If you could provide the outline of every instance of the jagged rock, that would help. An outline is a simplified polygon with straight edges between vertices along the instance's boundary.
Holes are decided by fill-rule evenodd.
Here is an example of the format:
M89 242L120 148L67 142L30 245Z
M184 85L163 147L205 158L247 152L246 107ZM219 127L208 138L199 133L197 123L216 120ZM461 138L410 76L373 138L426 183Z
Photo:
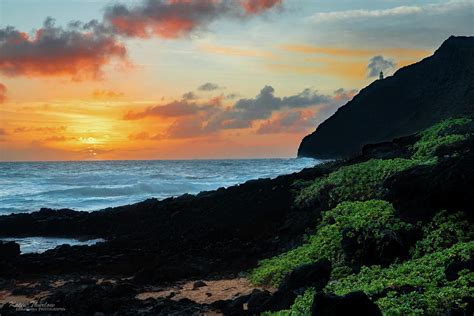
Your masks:
M64 246L39 254L21 255L15 263L15 269L21 274L58 274L85 271L102 274L135 276L134 281L140 283L155 283L180 279L203 278L211 272L237 273L255 266L259 259L272 256L299 241L304 230L314 226L314 215L298 218L298 228L282 232L285 226L290 227L295 214L291 187L296 180L305 180L326 174L335 168L336 164L305 170L296 174L281 176L275 179L255 180L225 189L163 200L150 199L140 203L102 210L97 212L75 212L71 210L57 210L43 209L38 212L0 216L0 233L10 236L34 235L38 236L101 237L108 241L91 246ZM1 269L0 274L4 275L8 269Z
M207 284L205 282L201 281L197 281L193 283L193 288L191 289L196 290L199 288L207 286Z
M413 135L397 138L391 141L381 142L383 143L369 144L363 146L361 156L370 159L381 159L404 158L410 158L412 154L410 149L410 145L413 145L420 137L416 135Z
M462 211L466 214L466 218L472 222L474 221L474 212L472 212L472 205L474 205L474 196L471 189L474 185L474 152L471 150L457 156L446 159L441 159L439 163L435 165L430 165L418 166L401 172L391 177L385 181L384 186L387 190L385 198L392 203L402 217L414 220L426 220L430 218L440 210L446 210L454 212ZM463 143L468 149L472 141L472 137Z
M8 242L6 242L0 241L0 260L11 260L20 255L20 245L12 241Z
M312 316L325 316L348 315L380 316L383 316L377 305L373 303L365 293L361 292L353 292L343 296L338 296L319 292L315 294L313 303L311 309Z
M267 308L270 301L271 302L273 295L269 292L265 290L254 290L250 296L247 302L247 309L249 314L254 315L259 314L264 311L265 311L266 306Z
M285 292L286 291L293 291L297 290L301 288L309 287L313 287L317 290L324 288L327 284L329 280L331 271L331 263L326 259L322 259L314 263L302 265L296 268L287 276L284 279L280 284L279 291Z
M417 229L410 230L390 231L385 232L382 237L371 237L352 228L347 228L342 231L342 239L341 244L344 254L346 264L352 267L355 271L359 270L361 266L379 265L384 266L388 266L397 259L403 260L408 258L410 246L414 244L419 237L420 233Z

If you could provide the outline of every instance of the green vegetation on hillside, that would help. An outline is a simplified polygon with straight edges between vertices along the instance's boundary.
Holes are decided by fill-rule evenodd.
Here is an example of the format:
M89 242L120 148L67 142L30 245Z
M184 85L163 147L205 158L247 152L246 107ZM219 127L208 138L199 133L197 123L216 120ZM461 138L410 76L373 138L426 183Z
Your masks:
M281 255L261 262L259 267L252 272L251 277L252 282L259 284L267 284L278 285L284 276L297 266L306 263L314 262L322 258L326 258L330 260L335 269L344 267L344 255L341 243L343 230L349 229L358 232L360 242L369 239L381 240L384 235L396 234L399 230L410 229L411 225L403 222L395 216L394 210L389 202L378 200L370 200L363 202L343 202L333 209L324 213L323 218L315 234L309 237L307 242L301 246Z
M435 159L434 155L437 149L441 146L450 144L467 139L467 133L459 133L456 131L450 134L450 129L454 129L457 127L471 123L472 120L468 118L452 118L441 122L425 130L420 133L421 138L413 147L414 150L413 159L430 160Z
M446 265L454 259L461 260L466 260L474 256L474 242L464 243L460 242L450 248L429 254L419 258L410 260L400 264L396 264L384 269L379 266L365 267L357 274L353 274L335 281L327 286L326 291L341 295L360 290L372 297L383 296L374 300L387 315L405 315L409 314L422 315L436 315L441 314L456 305L461 306L463 298L474 296L474 287L470 286L474 280L474 273L466 270L461 273L460 277L453 281L447 281L444 271ZM408 293L396 293L404 287L414 289Z
M302 190L296 198L296 203L299 205L309 204L311 200L321 198L321 192L326 195L328 190L329 202L333 205L343 201L361 201L379 198L383 196L384 191L382 187L383 181L395 173L402 171L419 163L418 161L398 158L396 159L390 159L386 160L376 159L361 163L342 167L334 172L330 173L327 177L319 178L310 185Z
M323 258L329 259L333 266L331 280L323 291L342 295L359 290L363 291L373 299L385 315L437 315L445 313L452 308L465 306L464 298L474 296L474 272L460 271L457 279L448 282L444 270L450 262L466 260L474 256L474 227L459 213L438 212L431 220L423 223L408 223L397 217L397 213L389 202L382 200L387 190L382 186L386 179L410 168L425 164L432 165L438 162L437 151L440 147L465 140L472 135L472 120L468 118L447 119L418 134L420 139L410 148L413 152L411 159L398 158L392 159L373 159L365 162L343 166L325 176L309 181L298 183L295 201L296 207L311 207L315 201L324 201L319 205L329 205L331 209L323 210L321 220L315 219L316 230L314 234L306 237L305 242L300 246L270 259L262 260L250 274L251 281L256 284L269 284L277 286L286 275L299 265L314 262ZM387 235L396 238L405 232L417 230L418 240L412 240L408 260L394 260L391 265L383 267L378 265L364 266L359 271L352 265L343 249L343 236L349 232L359 245L365 245L368 240L377 247ZM314 291L309 289L298 297L291 309L264 315L309 315Z
M423 238L417 242L412 252L412 257L417 258L427 254L442 250L451 247L457 243L470 241L474 239L474 229L464 217L462 213L448 214L444 211L442 211L434 216L434 218L428 224L423 226Z

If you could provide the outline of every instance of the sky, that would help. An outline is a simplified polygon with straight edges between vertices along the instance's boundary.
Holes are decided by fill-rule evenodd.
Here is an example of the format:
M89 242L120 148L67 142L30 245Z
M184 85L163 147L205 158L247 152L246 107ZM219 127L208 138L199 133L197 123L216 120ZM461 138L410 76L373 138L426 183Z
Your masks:
M175 159L201 159L295 157L300 140L366 86L377 79L382 69L387 77L400 68L429 56L451 35L472 35L474 22L474 0L429 1L367 0L147 0L122 1L100 0L0 0L0 161Z

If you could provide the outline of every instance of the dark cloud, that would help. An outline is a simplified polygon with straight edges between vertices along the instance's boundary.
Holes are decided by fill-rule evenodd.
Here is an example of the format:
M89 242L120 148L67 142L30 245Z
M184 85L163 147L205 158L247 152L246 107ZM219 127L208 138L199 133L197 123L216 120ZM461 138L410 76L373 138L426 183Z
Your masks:
M369 63L367 67L368 73L368 77L376 77L379 75L380 71L385 71L393 69L396 67L396 63L391 59L386 59L382 56L378 55L371 58Z
M337 104L342 104L346 103L352 99L358 92L358 90L357 89L353 89L347 90L343 88L340 88L336 90L335 89L333 97L333 101L339 103Z
M125 46L114 37L104 32L96 22L83 25L78 22L71 24L66 28L56 27L53 19L47 17L42 28L37 30L34 36L21 32L10 26L0 29L0 73L8 77L21 76L68 76L75 80L91 79L97 79L101 77L103 67L115 59L121 62L127 62L127 52Z
M104 17L105 24L110 25L115 33L125 36L132 37L148 38L154 36L171 39L181 37L197 30L206 28L209 24L218 19L224 17L242 17L247 15L258 14L271 8L281 3L281 0L253 0L249 1L245 0L144 0L133 6L129 6L122 4L117 4L107 7Z
M146 132L129 135L130 139L136 140L151 139L186 138L198 137L211 134L230 129L244 129L254 126L254 122L262 122L257 131L261 134L285 132L300 132L316 125L320 117L326 118L328 113L332 114L338 107L349 100L356 91L340 89L329 95L320 94L314 89L305 89L297 94L284 97L278 97L274 95L275 91L272 86L265 86L255 98L238 100L233 106L226 107L221 103L225 96L220 96L203 103L190 103L185 100L175 101L165 105L150 107L140 112L128 112L123 119L142 119L149 116L158 116L176 119L165 132L160 134L150 134ZM313 115L315 106L317 108L318 120Z
M222 89L223 88L218 85L214 83L208 82L198 87L198 90L203 91L213 91L218 89Z
M127 58L127 51L125 45L118 40L118 36L145 38L156 36L169 39L183 37L196 30L205 28L212 22L221 17L231 17L238 18L261 13L281 3L281 1L262 0L258 1L232 0L142 0L132 5L117 4L106 7L102 21L93 20L87 23L72 21L65 28L55 26L53 18L47 18L41 28L32 36L18 30L11 26L0 29L0 73L8 77L21 76L37 77L52 76L67 76L74 80L101 79L103 67L113 60L117 60L123 65L130 65Z
M236 93L231 93L227 95L226 96L225 98L229 100L232 100L237 98L240 97L240 94Z
M308 129L315 127L315 123L316 119L313 111L287 111L280 114L273 118L262 123L257 130L258 134L288 133L299 133L308 131Z
M206 127L205 122L202 118L188 117L183 117L177 119L167 130L163 138L173 139L190 138L199 137L204 135L209 134L209 132Z
M140 112L135 112L131 111L125 114L124 117L125 120L136 120L151 116L164 117L178 117L191 115L195 114L200 110L207 106L200 106L195 103L190 103L184 99L179 101L174 101L164 105L160 105L149 107L144 111Z
M182 99L185 100L189 100L187 101L194 100L198 99L198 97L194 92L190 91L190 92L185 93L182 95Z
M6 86L4 84L0 83L0 104L5 102L7 98L6 96L7 90Z
M234 108L233 106L235 116L244 120L264 119L269 118L274 111L277 111L283 108L301 108L328 103L330 100L330 96L318 94L316 90L309 89L305 89L301 92L295 95L281 98L274 96L275 89L270 86L265 86L255 98L251 99L241 99L235 103Z

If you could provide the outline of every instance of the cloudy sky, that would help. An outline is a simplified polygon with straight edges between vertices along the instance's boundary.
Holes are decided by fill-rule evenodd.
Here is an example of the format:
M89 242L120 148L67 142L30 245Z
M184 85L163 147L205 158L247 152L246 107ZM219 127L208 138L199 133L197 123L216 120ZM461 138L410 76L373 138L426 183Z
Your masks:
M302 138L362 88L374 80L382 69L388 76L400 68L430 55L449 35L472 35L474 16L474 0L433 1L363 0L148 0L123 1L99 0L0 0L0 160L163 159L282 157L293 157Z

